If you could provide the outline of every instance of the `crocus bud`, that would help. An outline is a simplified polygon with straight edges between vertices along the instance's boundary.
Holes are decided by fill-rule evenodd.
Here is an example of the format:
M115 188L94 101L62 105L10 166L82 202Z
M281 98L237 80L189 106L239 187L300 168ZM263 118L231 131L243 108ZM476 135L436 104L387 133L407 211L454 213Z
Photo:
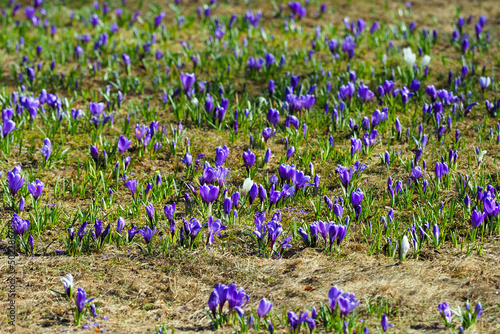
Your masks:
M399 260L403 262L410 248L410 245L408 239L406 235L404 235L402 239L401 244L399 250Z

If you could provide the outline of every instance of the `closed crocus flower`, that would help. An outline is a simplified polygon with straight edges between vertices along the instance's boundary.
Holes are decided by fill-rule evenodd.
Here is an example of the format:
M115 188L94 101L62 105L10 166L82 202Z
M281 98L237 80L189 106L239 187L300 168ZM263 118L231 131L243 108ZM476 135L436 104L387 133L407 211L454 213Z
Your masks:
M195 91L192 88L196 80L195 74L193 73L181 73L180 76L180 78L183 90L185 94L190 95L191 95L192 91Z
M389 324L388 318L386 314L384 313L382 316L381 321L381 325L384 332L385 333L388 329L390 327L394 327L394 325L393 324Z
M264 158L264 164L267 164L269 162L271 155L271 150L268 148L266 151Z
M475 228L479 227L483 221L487 214L477 210L474 210L471 215L471 219L470 222L472 227Z
M73 277L71 274L67 274L67 276L60 279L63 284L64 289L67 297L70 298L73 296L73 291L72 293L74 286Z
M122 135L120 135L118 142L118 150L120 154L121 154L128 150L131 144L131 140L130 140L126 137Z
M255 163L256 158L254 153L253 153L249 150L243 152L243 160L245 165L247 169L251 168Z
M199 190L200 196L203 201L204 202L208 204L212 203L217 199L219 192L219 187L211 185L205 184L201 186L200 186Z
M275 126L278 124L279 120L279 111L273 108L271 108L268 110L267 119L271 124Z
M210 295L209 297L208 304L209 308L211 311L214 318L216 317L216 313L217 307L219 304L219 297L217 291L214 289Z
M125 186L129 189L132 194L132 196L135 196L137 185L137 180L135 179L131 179L125 183Z
M229 148L225 145L222 147L220 146L216 148L216 152L215 163L216 166L222 166L224 163L226 159L229 154Z
M253 203L258 194L258 188L256 184L254 183L251 188L249 192L249 200L250 204L254 204Z
M273 303L264 298L260 301L258 308L258 315L261 319L267 316L268 312L269 313L273 306Z
M242 188L242 193L245 194L249 192L254 184L254 183L250 178L246 178L244 182Z
M351 202L354 207L356 207L360 206L364 196L364 193L358 188L357 190L351 193Z
M120 234L125 226L125 222L124 218L120 217L119 217L117 222L116 231Z
M143 237L146 244L150 244L152 240L152 238L156 232L157 231L156 227L152 230L150 227L146 226L139 230L140 233Z
M20 174L21 169L20 165L17 165L13 170L8 172L7 175L7 181L10 192L12 196L15 196L20 189L21 189L24 184L25 180L25 177Z
M410 245L408 239L406 235L404 235L401 241L401 244L399 250L399 257L400 261L404 261L405 258L410 248Z
M270 94L273 95L275 91L275 81L271 79L270 81L269 79L268 85L268 89Z
M130 57L129 58L128 54L124 53L123 55L122 53L122 59L125 66L130 66L131 62Z
M226 197L224 200L223 209L225 215L229 215L232 208L232 202L231 198Z
M189 167L191 165L192 161L192 157L190 153L188 152L186 152L184 158L183 157L182 162L187 166L185 167Z

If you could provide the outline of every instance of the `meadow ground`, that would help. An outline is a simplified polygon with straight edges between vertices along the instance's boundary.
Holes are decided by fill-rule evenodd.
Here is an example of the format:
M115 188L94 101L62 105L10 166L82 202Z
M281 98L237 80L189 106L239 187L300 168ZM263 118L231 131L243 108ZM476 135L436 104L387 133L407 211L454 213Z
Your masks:
M163 325L178 332L214 332L206 303L216 283L235 283L251 297L247 310L255 309L264 296L275 304L277 333L290 331L281 310L304 310L328 302L328 291L335 285L356 295L361 302L356 311L356 321L363 319L373 334L384 312L395 326L388 331L400 333L450 333L441 321L437 305L445 300L454 308L469 300L473 308L479 300L483 306L482 315L468 333L500 333L500 234L490 232L470 243L470 212L463 207L463 194L456 185L466 173L475 184L499 186L498 142L489 138L489 127L496 129L497 119L489 116L483 100L496 101L498 85L481 94L475 78L473 101L480 102L467 117L454 121L454 129L460 129L461 145L453 146L453 131L440 144L428 123L429 143L424 155L429 169L426 175L434 189L434 165L449 147L460 148L459 160L448 179L434 195L423 197L416 191L392 206L387 190L387 178L407 180L415 150L411 139L395 140L391 126L383 128L381 141L367 154L360 154L357 159L368 166L357 183L369 195L368 211L356 222L353 209L346 204L345 213L352 217L349 233L338 252L329 253L321 246L307 248L297 235L297 227L331 216L324 202L319 215L314 208L326 195L332 198L344 194L335 167L349 160L352 134L347 125L340 130L326 129L319 119L328 96L299 119L307 119L309 138L295 141L297 151L290 161L284 159L288 151L281 138L294 135L283 129L264 145L260 138L268 107L259 98L271 99L266 90L270 77L282 88L286 70L311 83L318 67L332 72L333 78L345 72L346 62L333 66L327 46L315 53L316 64L297 62L306 55L317 25L323 26L327 37L342 36L342 18L364 19L370 24L377 19L384 27L415 21L418 26L438 30L441 39L431 47L430 77L425 84L445 88L449 69L459 74L464 58L445 36L451 36L458 9L463 17L487 15L492 43L489 50L474 57L479 73L483 64L492 78L498 78L495 69L499 66L500 8L495 1L412 1L411 14L404 14L406 3L374 0L331 1L325 14L315 19L320 3L312 1L306 16L299 22L304 33L284 33L271 2L220 2L211 14L227 21L233 13L243 17L248 9L262 10L261 24L275 40L263 42L271 50L280 50L287 40L286 58L295 60L283 69L249 76L244 66L232 63L232 75L224 76L230 51L217 58L214 50L204 53L211 23L199 28L195 14L199 1L183 2L177 13L167 0L153 2L166 13L163 21L170 35L159 44L173 73L157 88L152 83L156 69L155 57L135 57L129 74L122 68L120 76L141 79L145 87L134 91L132 78L123 108L115 108L114 125L96 131L82 127L73 132L66 125L54 130L49 124L57 119L39 118L32 128L26 118L8 151L4 148L0 164L3 205L0 209L2 264L0 333L39 333L105 331L115 333L148 333ZM163 252L161 242L169 236L168 223L163 215L163 205L177 202L176 221L196 217L205 224L206 213L200 203L184 204L187 181L199 182L187 173L183 160L187 136L193 160L202 153L211 164L217 146L228 145L230 153L224 165L232 169L230 179L225 185L231 193L239 189L248 175L241 157L249 148L260 158L269 147L274 157L264 166L256 162L254 180L270 189L268 180L286 160L306 172L312 160L321 183L318 195L311 190L281 206L284 234L294 236L291 248L279 256L257 256L250 236L256 210L260 212L260 201L241 207L237 221L229 225L210 247L204 247L205 233L194 248L174 246ZM184 132L174 151L169 140L157 154L147 154L134 142L128 153L132 157L131 174L143 187L160 173L168 188L143 200L155 204L159 231L153 243L154 253L149 255L139 233L134 243L117 245L109 238L101 248L92 247L72 257L67 248L67 227L79 228L85 217L99 218L114 229L118 216L124 216L128 227L148 224L143 205L132 198L129 190L113 175L114 161L104 168L92 167L88 146L99 143L100 151L123 134L133 139L135 130L124 133L126 118L132 116L131 127L156 120L169 128L178 124L174 109L187 106L185 98L162 103L163 88L172 96L180 72L195 72L199 80L213 82L212 94L215 98L219 84L230 86L228 119L234 109L240 109L240 119L246 106L266 111L255 114L253 124L240 124L240 134L234 138L229 119L226 126L198 125L192 118L182 117ZM103 93L116 67L104 64L115 50L103 50L101 71L94 75L92 68L98 53L87 47L85 61L72 59L75 38L91 28L66 24L69 8L87 15L93 2L66 1L57 19L51 9L48 16L59 23L55 41L45 41L44 30L22 31L4 22L0 48L2 103L7 108L10 94L20 88L11 68L20 69L22 55L6 48L8 35L26 35L26 53L35 58L35 44L46 43L42 59L47 70L52 55L64 52L70 60L56 67L56 72L79 80L80 88L58 86L49 71L40 72L36 95L43 89L69 99L72 107L87 111L89 102L104 101ZM8 231L20 197L8 196L6 173L20 163L27 180L41 179L45 185L41 203L35 205L25 188L26 206L22 218L42 221L43 232L34 234L37 246L33 257L21 250L16 258L16 273L11 275L7 261ZM424 241L417 258L411 250L404 262L388 255L388 249L369 239L366 233L367 223L379 221L392 207L402 233L413 223L432 216L445 232L439 247L433 247L432 237ZM77 287L84 287L89 297L97 297L99 318L82 320L90 329L74 325L73 305L49 290L62 291L61 277L72 274ZM351 67L369 82L371 68L386 74L402 65L400 57L382 68L380 57L387 48L362 40ZM416 132L425 96L423 91L406 111L396 102L397 115ZM118 33L118 49L132 51L145 37L123 24ZM8 300L8 276L15 276L16 325L11 327L5 308ZM45 137L51 137L54 159L45 167L40 152ZM324 160L322 142L332 134L335 139L335 152ZM141 19L135 26L140 32L152 16L147 1L142 6ZM474 158L476 145L488 152L479 169ZM352 113L360 125L362 114L371 115L376 103ZM390 148L393 165L388 169L378 157ZM175 19L182 13L188 18L186 27L177 31ZM188 58L199 49L201 66L195 69ZM395 48L415 44L393 35ZM139 4L128 0L125 11L131 14ZM179 46L181 40L191 44L192 54ZM185 69L174 68L178 58L187 63ZM242 36L229 36L241 43L248 30L242 29ZM234 332L232 325L226 324L218 332ZM471 186L467 193L474 199L476 188ZM113 200L108 200L108 189L113 189ZM222 214L222 203L213 211ZM456 244L452 239L452 231L459 237ZM251 133L256 144L248 144ZM277 209L269 209L268 220ZM441 202L445 203L445 210L438 210ZM334 80L334 99L338 89ZM458 332L457 318L453 329Z

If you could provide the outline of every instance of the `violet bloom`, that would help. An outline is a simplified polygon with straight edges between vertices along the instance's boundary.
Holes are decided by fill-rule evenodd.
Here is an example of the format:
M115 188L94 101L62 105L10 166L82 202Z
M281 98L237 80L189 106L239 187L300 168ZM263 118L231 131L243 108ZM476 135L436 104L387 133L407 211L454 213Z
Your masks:
M287 314L288 321L292 332L296 332L301 327L302 323L306 320L307 316L307 312L302 312L299 317L295 312L291 311L290 310Z
M278 124L279 120L279 111L273 108L270 108L268 111L267 115L267 119L271 124L275 126Z
M229 148L225 145L222 147L220 146L216 148L216 154L215 161L215 165L218 167L223 165L226 159L229 154Z
M77 309L78 309L78 314L81 314L85 306L85 305L94 300L94 298L88 299L86 299L87 295L84 289L82 288L78 288L77 292L76 301L75 301Z
M410 178L412 181L416 182L419 178L423 176L423 172L420 166L415 166L412 170L412 174Z
M361 151L362 149L362 142L360 139L352 138L351 139L351 157L353 157L355 153Z
M384 332L385 333L388 329L390 327L394 327L394 324L389 324L388 318L386 314L384 313L382 316L381 321L381 325Z
M363 102L365 103L367 102L374 97L374 93L365 85L362 83L361 83L358 88L357 95L358 99Z
M148 203L145 207L146 213L151 223L152 221L153 223L154 215L155 211L154 206L152 203Z
M265 317L270 311L273 306L273 303L263 298L260 302L258 308L258 315L261 319Z
M120 217L119 217L117 222L116 231L120 234L125 226L125 222L124 218Z
M130 66L131 62L130 57L129 58L128 54L124 53L123 55L122 53L122 59L125 66Z
M487 215L487 213L482 213L481 211L475 210L474 210L471 215L471 219L470 222L472 227L475 228L479 227Z
M452 323L451 322L453 316L453 313L451 308L449 304L445 302L438 304L438 309L440 314L444 321L446 326L448 326Z
M342 44L342 50L347 54L349 59L351 59L353 58L355 54L355 50L356 44L352 36L351 35L347 35L344 40Z
M216 290L214 289L210 295L209 297L208 304L209 308L212 312L212 314L214 318L216 317L216 313L217 307L219 304L219 296Z
M295 148L296 147L292 146L287 150L287 161L289 160L291 156L295 153Z
M224 230L226 227L226 225L222 225L220 220L214 220L212 216L211 217L210 215L209 220L207 223L208 229L208 233L207 244L213 244L214 235L217 233L220 237L220 231Z
M118 142L118 149L120 154L122 154L129 149L129 148L131 144L131 140L130 140L126 137L122 135L120 135Z
M5 137L11 132L15 129L16 123L14 122L10 119L4 119L3 121L3 125L4 126L0 125L0 130L3 138L4 137Z
M351 195L351 202L354 207L358 207L360 206L364 196L364 193L358 188L357 190L352 192Z
M266 127L262 132L262 137L263 137L265 142L267 142L269 138L271 138L276 132L276 130L268 127Z
M305 7L298 1L288 2L288 6L292 12L295 18L301 19L302 18L306 15L307 11Z
M156 232L157 231L156 226L153 231L149 226L146 226L139 230L139 232L143 237L146 244L150 244L152 240L152 238Z
M256 158L254 153L252 153L249 149L248 151L244 151L242 157L243 155L243 160L245 165L247 169L251 168L255 163Z
M24 219L22 219L19 215L15 214L14 215L11 220L11 225L12 229L16 235L20 235L20 236L24 235L29 228L30 224L28 220Z
M208 204L212 203L217 199L219 192L219 187L207 184L203 184L205 185L200 186L199 191L201 198L204 202Z
M355 300L355 298L354 294L345 293L340 296L339 295L338 300L337 300L340 312L344 317L347 317L349 313L353 310L358 306L360 302L357 300Z
M190 153L188 152L186 152L184 158L183 157L182 162L186 164L186 167L189 167L191 165L192 161L192 157Z
M196 80L195 74L194 73L188 74L190 73L181 73L180 76L181 83L183 87L183 90L186 95L191 96L194 91L192 88Z
M43 193L44 185L39 179L36 179L33 183L29 184L28 185L28 189L30 193L36 201L41 195Z
M125 186L129 189L132 194L133 197L135 197L136 190L137 186L137 180L135 179L131 179L125 183Z
M248 296L243 288L237 289L236 284L232 283L227 290L227 296L228 306L231 311L235 310L241 317L244 313L243 308L247 305L249 300L249 296Z
M20 189L21 189L24 184L25 181L25 177L20 174L21 169L21 165L17 165L13 170L8 172L7 174L8 184L9 189L12 196L15 196Z

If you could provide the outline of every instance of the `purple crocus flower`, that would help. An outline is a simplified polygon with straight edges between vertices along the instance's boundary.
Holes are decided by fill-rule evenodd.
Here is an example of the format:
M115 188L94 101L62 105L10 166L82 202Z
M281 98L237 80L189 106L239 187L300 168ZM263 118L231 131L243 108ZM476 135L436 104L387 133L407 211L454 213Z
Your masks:
M266 127L262 132L262 137L263 137L265 142L267 142L269 138L271 138L276 132L276 130L268 127Z
M15 196L20 189L21 189L24 184L25 181L25 177L20 174L21 169L21 165L17 165L13 170L8 172L7 174L8 184L9 189L12 196Z
M362 150L362 142L360 139L352 138L351 139L351 157L353 157L355 153Z
M265 317L270 311L273 306L273 303L264 298L260 301L258 308L258 315L261 319Z
M295 153L295 148L294 146L290 146L290 147L287 151L287 161L289 160L291 156Z
M11 220L11 225L12 229L16 235L20 235L20 236L24 235L29 228L30 224L28 220L24 219L22 219L19 215L15 214L14 215Z
M129 58L128 54L124 53L123 55L122 53L122 59L125 66L130 66L131 62L130 57Z
M364 196L364 193L358 188L357 190L352 192L351 195L351 202L354 207L358 207L360 206Z
M137 180L135 179L131 179L126 182L125 185L130 191L131 192L133 197L135 197L136 190L137 186Z
M143 237L146 244L150 244L153 237L157 230L155 226L154 230L152 230L149 226L146 226L139 230L139 232Z
M226 159L229 154L229 148L225 145L222 147L220 146L216 148L216 154L215 161L215 165L218 166L218 167L223 165Z
M216 313L217 307L219 304L219 297L217 291L214 289L210 295L208 302L209 309L212 311L212 314L214 318L216 317Z
M449 304L445 302L438 304L438 309L440 314L444 321L445 321L446 325L450 324L453 316L452 310Z
M244 151L242 157L243 155L243 160L245 165L247 169L251 168L255 163L256 158L254 153L252 153L249 149L248 151Z
M390 327L394 327L394 325L393 324L389 324L388 318L386 314L384 313L382 316L381 321L381 325L384 332L385 333L388 329Z
M94 300L94 298L88 299L86 299L87 295L84 289L82 288L78 288L77 292L76 301L75 301L77 309L78 309L78 314L81 314L85 306L85 305Z
M152 203L148 203L145 207L146 213L151 223L152 221L153 223L154 215L155 211L154 206Z
M358 306L360 302L356 300L354 294L345 293L340 296L339 296L337 300L340 312L344 317L347 317L349 313L353 310Z
M188 152L186 152L184 158L182 160L183 163L187 165L185 166L188 167L191 165L192 161L192 157L190 153Z
M117 221L116 231L120 234L125 226L125 222L124 218L120 217L119 217Z
M208 184L203 184L205 185L200 186L199 191L201 198L204 202L208 204L212 203L217 199L219 192L219 187Z
M181 73L180 76L181 83L183 87L183 90L186 95L191 96L194 91L192 88L196 80L195 74L194 73L188 74L190 73Z
M243 288L237 289L236 284L232 283L227 289L227 296L228 306L231 311L235 310L241 317L244 313L243 308L247 305L249 300L249 296L248 296Z
M30 193L36 201L41 195L43 193L44 185L39 179L36 179L33 183L29 184L28 185L28 189Z
M131 140L130 140L126 137L122 135L120 135L118 142L118 149L120 154L122 154L129 149L129 148L131 144Z
M267 115L267 119L271 124L275 126L278 124L279 120L279 111L273 108L270 108L268 111Z
M213 239L216 233L220 235L220 231L224 230L226 227L226 225L222 225L220 219L214 220L212 216L210 216L208 221L207 223L208 229L208 233L207 244L213 244Z
M362 83L361 83L358 88L357 95L358 99L364 103L368 102L368 101L374 97L374 94L367 86Z
M470 222L472 227L475 228L479 227L483 221L487 214L477 210L474 210L471 215L471 219Z

